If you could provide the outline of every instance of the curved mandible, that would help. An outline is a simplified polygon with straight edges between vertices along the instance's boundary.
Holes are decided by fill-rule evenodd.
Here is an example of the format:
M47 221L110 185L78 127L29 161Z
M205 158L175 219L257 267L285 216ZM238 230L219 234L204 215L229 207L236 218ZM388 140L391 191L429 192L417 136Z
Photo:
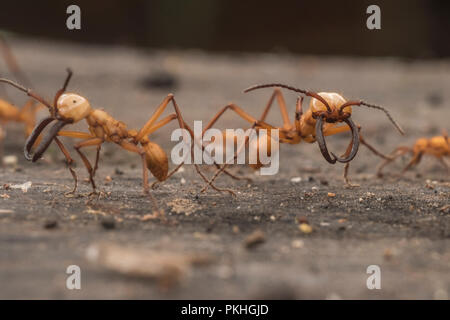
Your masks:
M52 127L39 145L34 154L35 155L30 154L31 147L33 144L30 139L29 143L28 138L25 147L25 157L33 162L37 161L47 149L60 130L68 123L59 119ZM35 127L36 131L35 135L33 137L35 141L39 133L52 121L48 121L46 124L41 127ZM39 123L43 125L43 122ZM48 119L47 117L44 121ZM34 132L35 130L33 130L33 134Z
M329 163L334 164L337 162L346 163L351 161L356 155L358 151L360 139L359 138L359 131L355 124L350 118L344 119L344 120L350 128L352 132L352 148L349 154L346 158L341 158L336 156L333 152L329 152L326 143L323 132L323 118L319 117L316 122L315 133L316 131L316 139L319 145L319 149L324 157Z
M53 117L47 117L37 124L34 128L31 133L26 140L24 148L24 154L25 158L29 161L32 161L32 156L30 152L32 147L40 134L45 128L48 124L52 122L54 119Z

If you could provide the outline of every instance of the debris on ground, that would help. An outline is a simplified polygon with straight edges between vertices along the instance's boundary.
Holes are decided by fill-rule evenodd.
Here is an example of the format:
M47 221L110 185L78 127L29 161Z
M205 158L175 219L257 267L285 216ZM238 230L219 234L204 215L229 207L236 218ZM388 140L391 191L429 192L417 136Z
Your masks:
M12 189L21 189L22 191L22 192L26 193L31 186L32 186L32 182L30 181L28 181L22 184L19 184L9 185L9 188Z
M296 239L291 242L291 246L292 248L296 248L296 249L304 247L304 243L303 241L299 239Z
M302 181L302 178L300 177L294 177L289 180L293 183L297 183Z
M115 228L115 220L113 218L109 217L104 217L106 218L102 218L101 222L101 226L105 229L107 230L111 230Z
M56 220L52 219L50 220L45 221L44 226L45 229L53 229L57 227L58 226L58 222Z
M6 167L7 166L13 167L17 165L18 161L18 157L14 155L8 155L3 157L3 163Z
M172 212L179 214L183 214L183 213L187 216L203 208L203 207L195 203L188 199L182 198L177 198L167 203L167 204L171 209Z
M440 208L439 210L440 212L449 213L450 211L450 204L448 205L446 205Z
M244 241L244 245L247 249L251 249L265 242L266 240L265 234L260 230L256 230L249 235L247 237Z
M199 266L208 265L214 262L214 258L210 254L188 253L183 253L164 251L159 251L131 248L114 244L95 244L88 247L86 254L87 259L93 263L107 270L118 273L124 276L131 277L144 278L154 280L164 289L168 289L179 283L188 276L193 266Z
M383 258L388 261L392 260L392 259L394 256L394 251L392 249L388 248L384 250L383 254Z
M312 232L312 228L309 224L305 223L301 223L299 226L299 230L304 233L307 234L311 233Z
M300 215L302 216L297 216L296 218L296 222L299 224L304 224L302 223L308 224L308 218L306 216Z

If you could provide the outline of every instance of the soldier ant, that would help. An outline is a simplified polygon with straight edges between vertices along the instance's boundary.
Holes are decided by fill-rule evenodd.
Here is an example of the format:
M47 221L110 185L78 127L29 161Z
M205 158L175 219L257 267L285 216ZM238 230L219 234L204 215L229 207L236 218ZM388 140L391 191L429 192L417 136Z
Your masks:
M450 166L445 162L444 157L450 157L450 143L447 132L444 129L441 136L435 136L431 138L419 138L412 147L402 146L398 147L391 153L390 157L383 162L380 166L377 173L379 177L383 176L382 170L387 165L399 157L410 152L413 156L409 163L404 168L401 172L402 176L406 171L419 164L423 155L427 154L435 157L444 167L450 175Z
M279 129L279 139L280 143L295 144L303 142L312 143L317 142L324 158L331 164L338 162L345 163L344 176L346 186L356 186L349 182L348 175L349 163L357 154L360 143L364 145L375 154L384 159L390 159L365 141L360 132L361 126L355 124L352 119L352 106L363 106L383 111L400 133L405 134L402 129L385 108L358 100L346 100L342 95L332 92L323 92L317 93L278 83L251 86L243 92L248 92L263 88L276 87L259 119L255 118L233 103L222 108L212 119L205 130L209 128L223 115L226 110L232 110L239 116L248 122L253 124L254 128L258 129L262 128L267 129L270 136L270 130ZM282 91L278 88L284 88L311 97L309 110L304 113L302 107L303 95L297 99L294 124L290 121ZM352 135L352 139L344 154L340 157L329 151L324 137L350 131ZM283 121L283 127L276 127L264 122L275 99L278 103ZM225 163L213 176L201 191L205 191L227 165ZM339 126L342 121L346 124Z
M138 154L142 159L143 192L151 196L149 190L147 168L158 181L164 181L180 168L181 164L171 172L168 172L168 159L166 154L160 146L149 139L148 135L176 119L181 129L186 128L190 131L183 119L173 94L167 95L143 127L139 130L129 130L124 123L115 119L106 112L100 109L93 109L87 99L79 94L66 92L67 87L72 76L72 71L67 69L68 74L61 89L56 92L52 105L44 100L41 96L17 83L7 79L0 79L0 81L11 85L24 92L29 96L46 106L50 110L50 115L37 124L25 143L24 152L26 159L34 162L38 160L48 148L52 141L55 141L65 157L70 171L74 180L74 188L70 193L74 193L77 188L77 176L72 167L73 160L68 151L58 137L61 136L82 139L79 143L75 144L74 148L82 160L88 172L91 185L93 190L91 194L97 194L94 178L98 165L100 149L104 142L111 142L128 151ZM60 131L63 127L78 122L85 119L89 127L89 132L67 131ZM81 149L90 146L96 146L97 151L94 167L90 162ZM31 150L37 139L46 126L56 120L56 122L50 129L32 154ZM159 121L158 120L170 102L176 112L171 114ZM155 207L156 203L152 196Z

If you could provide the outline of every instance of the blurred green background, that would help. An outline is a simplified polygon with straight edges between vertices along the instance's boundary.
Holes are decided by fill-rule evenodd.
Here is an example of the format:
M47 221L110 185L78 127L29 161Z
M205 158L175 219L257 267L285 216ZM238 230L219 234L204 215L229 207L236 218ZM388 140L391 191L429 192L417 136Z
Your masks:
M102 44L118 44L159 48L194 48L216 51L236 51L291 52L305 54L336 55L391 56L418 58L448 57L450 53L450 42L448 42L450 2L418 0L376 1L354 0L334 1L316 0L312 1L202 0L181 1L173 0L87 1L48 0L44 1L2 1L0 12L0 29L32 36ZM82 31L71 31L66 28L65 22L67 18L66 9L69 4L76 4L82 8ZM381 7L382 30L373 31L366 29L366 7L374 3Z

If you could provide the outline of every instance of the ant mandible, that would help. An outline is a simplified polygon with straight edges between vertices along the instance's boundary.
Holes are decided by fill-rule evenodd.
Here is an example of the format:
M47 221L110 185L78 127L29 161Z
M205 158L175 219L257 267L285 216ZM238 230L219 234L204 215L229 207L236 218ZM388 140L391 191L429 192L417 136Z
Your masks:
M423 155L427 154L435 157L443 166L450 175L450 166L445 162L444 157L450 157L450 142L446 130L443 131L441 136L435 136L431 138L419 138L412 147L404 146L397 147L391 154L389 158L384 161L380 166L377 173L379 177L383 176L382 170L387 165L399 157L408 153L412 154L413 156L409 163L404 168L401 172L402 176L406 171L419 164Z
M164 181L180 168L181 164L171 172L168 172L168 158L163 149L157 144L149 140L149 135L177 118L180 128L186 128L190 131L183 119L173 94L168 94L143 127L139 130L129 130L124 123L115 119L106 112L100 109L93 109L87 99L79 94L65 92L72 75L72 71L67 69L68 74L62 88L55 94L53 105L44 100L40 95L10 80L0 78L0 82L9 84L25 92L29 96L46 106L50 112L50 116L44 119L34 128L25 145L24 152L26 159L34 162L38 160L48 148L52 141L55 141L65 157L75 183L73 190L69 193L74 193L77 188L77 176L72 167L73 160L68 151L58 137L62 136L83 139L73 147L81 158L88 172L90 182L95 195L96 187L94 180L95 173L98 167L99 156L101 145L105 142L111 142L130 152L137 153L142 158L143 178L143 190L145 194L149 194L148 176L147 168L158 181ZM63 127L78 122L85 119L89 127L89 132L67 131L60 131ZM94 167L80 149L90 146L97 146L97 151ZM56 120L55 122L32 155L31 150L37 139L46 126ZM157 122L157 121L170 102L176 112Z
M209 128L223 115L226 110L232 110L239 116L248 122L253 124L254 129L267 129L270 136L270 130L279 129L279 143L297 144L303 141L309 143L317 142L324 158L331 164L338 162L345 163L344 172L344 179L347 187L357 186L351 184L348 177L349 164L357 154L360 143L364 145L376 155L386 160L391 159L378 151L365 140L360 133L361 126L355 124L352 119L352 106L365 106L383 111L399 132L403 135L404 131L385 108L358 100L346 100L342 95L332 92L323 92L317 93L278 83L269 83L250 87L243 91L248 92L258 89L272 87L276 88L270 98L260 118L255 118L233 103L222 108L213 118L205 129ZM284 88L311 97L309 109L304 113L302 108L303 96L297 98L294 124L290 121L283 95L279 88ZM329 151L324 137L350 131L352 135L352 139L344 154L340 157ZM275 99L278 103L283 121L283 127L276 127L264 122ZM201 191L203 193L225 168L228 164L224 164L213 176ZM342 121L346 124L339 126Z

